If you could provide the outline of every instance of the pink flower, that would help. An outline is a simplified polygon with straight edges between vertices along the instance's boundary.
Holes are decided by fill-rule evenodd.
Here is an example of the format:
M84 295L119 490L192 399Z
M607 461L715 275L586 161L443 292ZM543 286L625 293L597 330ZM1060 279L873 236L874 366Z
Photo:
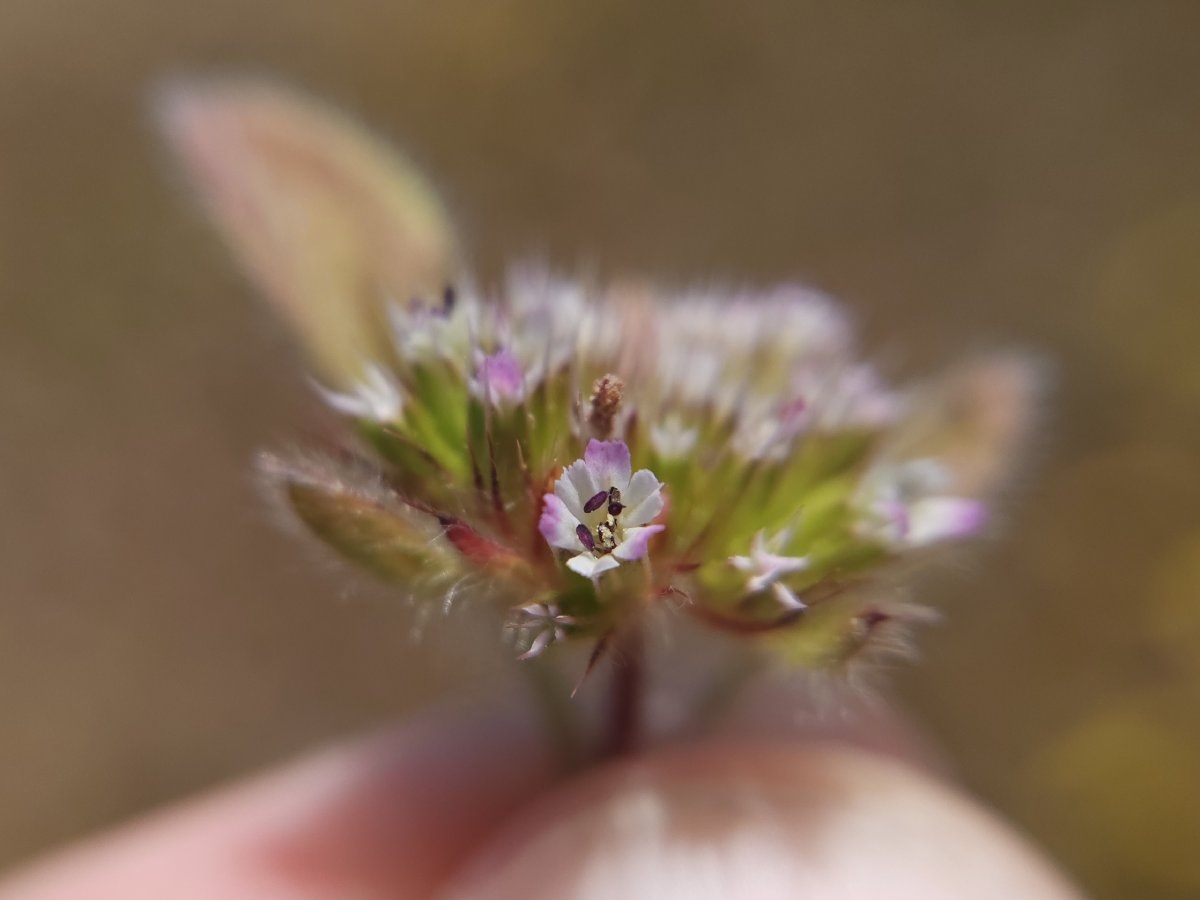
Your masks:
M630 450L624 442L590 440L583 458L569 465L554 485L554 493L545 495L539 525L540 532L551 546L577 552L566 564L574 572L593 579L627 561L640 559L647 554L649 538L664 530L665 525L647 525L663 510L662 485L647 468L631 474Z
M473 386L479 395L494 406L519 404L524 398L526 390L524 373L520 363L510 351L503 349L495 353L482 357L477 367L473 382Z
M945 493L949 474L938 462L928 459L917 459L898 464L883 464L866 477L860 501L864 510L858 531L895 549L914 549L946 541L961 539L977 534L986 525L987 507L982 501L972 498L955 496Z

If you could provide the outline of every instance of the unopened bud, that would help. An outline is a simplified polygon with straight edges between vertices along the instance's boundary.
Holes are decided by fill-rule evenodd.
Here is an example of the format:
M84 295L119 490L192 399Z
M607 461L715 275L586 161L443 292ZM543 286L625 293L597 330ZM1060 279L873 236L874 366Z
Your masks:
M595 382L590 400L588 423L594 437L601 440L605 440L611 437L615 430L616 419L623 399L624 384L620 378L612 374L606 374Z
M373 482L367 475L327 459L311 458L290 461L265 453L259 458L259 471L272 489L278 492L284 504L312 533L348 560L370 569L375 574L389 581L440 580L461 571L461 561L442 533L442 528L436 517L409 505L378 481Z

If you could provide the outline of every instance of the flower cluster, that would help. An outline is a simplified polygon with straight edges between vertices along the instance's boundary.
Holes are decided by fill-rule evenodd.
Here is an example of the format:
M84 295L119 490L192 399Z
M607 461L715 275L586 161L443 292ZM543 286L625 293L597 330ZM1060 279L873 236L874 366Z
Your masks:
M828 667L847 662L913 616L910 606L875 588L884 569L944 543L977 534L987 521L986 492L997 480L1027 386L1024 368L1008 359L983 362L934 387L896 389L856 355L847 317L829 298L797 286L766 290L658 290L639 284L599 285L523 267L498 288L480 288L464 275L416 177L342 120L278 92L216 91L173 98L166 124L227 235L315 352L320 396L348 422L378 471L370 477L350 478L334 455L293 461L267 456L264 469L302 521L336 551L411 589L437 596L462 579L507 614L520 656L534 656L566 641L600 642L665 603L707 625L757 642L796 663ZM324 260L325 244L309 246L312 221L299 231L285 211L298 205L324 218L356 267L345 280L349 297L309 297L299 286L299 253Z

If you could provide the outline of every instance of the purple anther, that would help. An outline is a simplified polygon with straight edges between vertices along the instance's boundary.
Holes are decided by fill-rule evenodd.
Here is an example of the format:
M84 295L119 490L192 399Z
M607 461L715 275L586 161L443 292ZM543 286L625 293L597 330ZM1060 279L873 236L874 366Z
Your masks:
M609 495L609 491L600 491L587 500L583 507L584 513L592 513L601 507L608 499Z
M618 516L623 511L624 507L619 501L610 501L607 510L610 515L614 517Z
M581 524L576 527L576 534L583 546L589 551L595 551L595 543L592 534L585 525Z

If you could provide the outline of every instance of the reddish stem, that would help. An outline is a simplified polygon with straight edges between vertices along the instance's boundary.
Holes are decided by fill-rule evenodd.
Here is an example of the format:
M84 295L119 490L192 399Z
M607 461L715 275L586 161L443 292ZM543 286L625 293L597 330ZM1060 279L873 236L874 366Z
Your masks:
M636 750L640 739L644 682L644 642L640 627L635 625L629 627L620 634L612 658L612 681L610 689L607 729L603 757L614 757L628 754Z

